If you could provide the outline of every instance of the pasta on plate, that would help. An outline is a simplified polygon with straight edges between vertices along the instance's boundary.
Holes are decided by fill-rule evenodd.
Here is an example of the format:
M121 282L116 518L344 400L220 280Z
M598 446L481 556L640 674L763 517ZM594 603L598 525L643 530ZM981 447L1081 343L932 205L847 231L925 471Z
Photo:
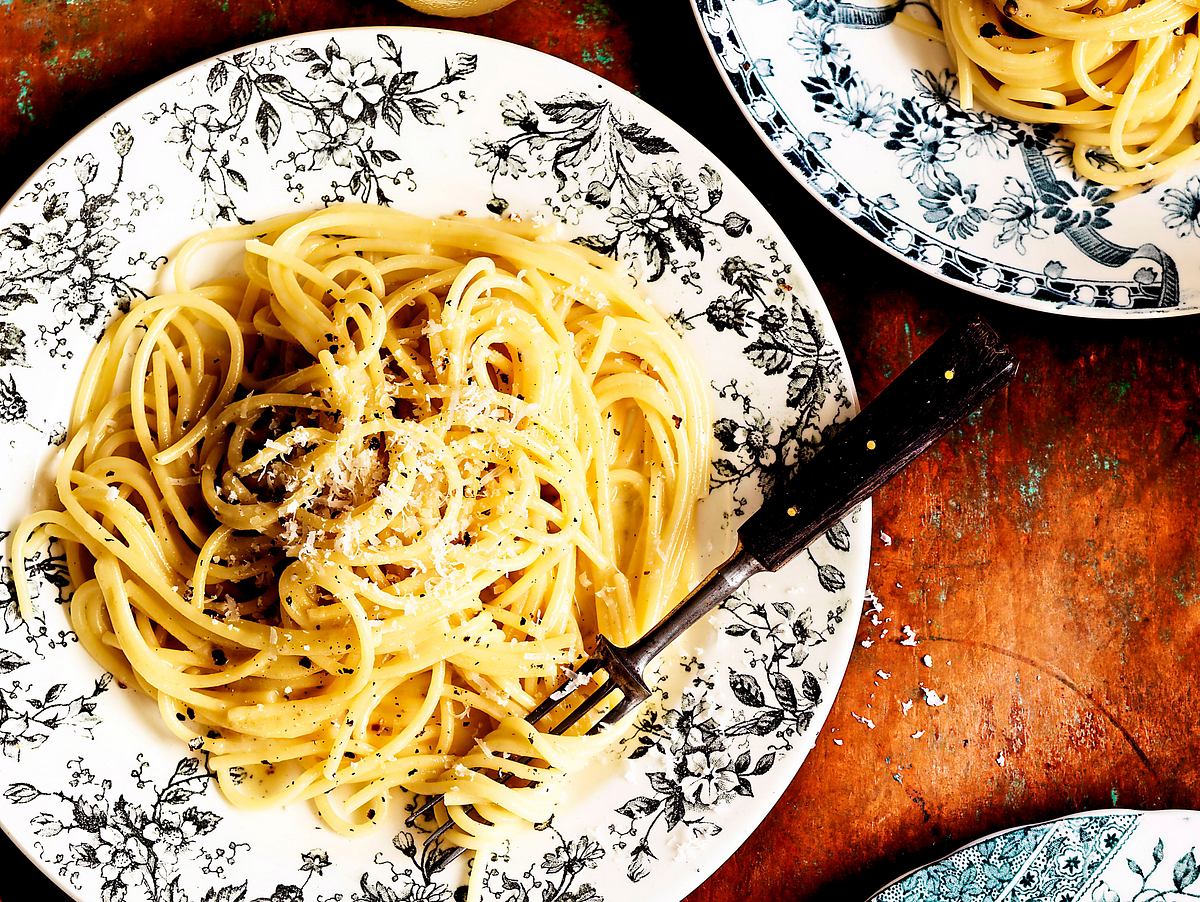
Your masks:
M625 644L649 629L693 582L695 505L706 489L711 423L706 388L681 339L610 260L527 223L423 218L380 207L346 205L202 234L185 244L173 262L173 291L143 300L115 320L86 364L55 479L57 507L30 515L12 535L17 562L46 536L64 543L73 589L68 615L81 643L102 666L155 700L168 728L206 756L223 792L235 806L262 807L310 798L327 826L348 834L390 821L396 790L446 795L454 826L445 841L472 849L490 845L517 824L546 817L555 781L608 737L553 734L522 719L576 665L597 633ZM197 284L188 276L198 252L219 242L244 242L244 275ZM16 565L18 599L28 615L33 593Z
M1187 0L930 0L941 30L905 11L898 14L897 22L926 36L944 41L959 79L960 103L965 110L977 106L1012 120L1062 125L1062 134L1074 144L1073 162L1078 174L1102 184L1133 188L1161 180L1200 157L1197 128L1200 111L1200 36L1196 33L1200 7Z

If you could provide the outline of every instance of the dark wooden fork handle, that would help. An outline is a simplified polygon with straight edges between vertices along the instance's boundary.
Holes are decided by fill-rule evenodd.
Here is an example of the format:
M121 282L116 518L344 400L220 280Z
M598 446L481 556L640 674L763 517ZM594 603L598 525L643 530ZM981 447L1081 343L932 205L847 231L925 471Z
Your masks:
M781 491L776 491L738 531L743 547L767 569L774 571L792 559L857 504L861 503L1011 378L1018 364L992 328L977 318L956 331L944 335L882 391L871 404L847 424Z
M684 631L732 593L747 577L761 570L773 571L784 565L947 432L1017 373L1017 361L992 328L978 318L943 336L886 387L872 403L846 425L782 489L774 493L739 529L740 550L654 628L626 650L631 659L644 666Z
M589 732L616 722L650 695L641 675L648 664L680 634L731 595L750 575L782 566L934 442L1014 375L1018 365L993 330L979 319L943 337L887 387L872 404L850 422L780 491L774 494L739 530L739 550L642 638L625 649L613 646L603 637L583 670L589 674L602 667L610 675L550 731L562 733L618 688L623 696ZM535 724L583 684L567 683L554 692L526 718ZM406 823L410 826L440 803L440 795L416 808ZM454 823L447 819L426 841L435 843ZM461 846L444 853L446 863L461 854Z

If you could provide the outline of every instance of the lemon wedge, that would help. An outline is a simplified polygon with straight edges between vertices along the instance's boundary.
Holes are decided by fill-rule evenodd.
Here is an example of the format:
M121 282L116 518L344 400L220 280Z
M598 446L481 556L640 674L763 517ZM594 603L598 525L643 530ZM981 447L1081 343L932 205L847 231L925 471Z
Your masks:
M466 17L484 14L498 9L509 4L513 0L402 0L403 3L420 12L436 15L451 17Z

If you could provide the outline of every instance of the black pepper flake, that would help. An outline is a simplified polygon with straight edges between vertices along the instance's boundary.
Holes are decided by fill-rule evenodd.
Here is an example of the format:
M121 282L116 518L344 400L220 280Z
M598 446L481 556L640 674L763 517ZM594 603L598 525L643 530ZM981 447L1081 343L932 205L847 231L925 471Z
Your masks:
M368 810L367 815L368 820L372 820L376 817L376 812L373 808Z
M186 712L188 719L195 720L195 712L192 707L188 707Z
M1011 18L1015 17L1019 12L1019 8L1017 0L1006 0L1006 1L1003 7L1003 11L1005 15Z
M179 713L177 712L175 716L177 720L182 722L186 720L185 716L183 713Z
M303 667L307 669L312 667L313 664L310 658L306 656L300 658L298 663Z
M219 732L215 730L209 730L206 734L207 738L212 739L218 739L222 737Z
M224 650L218 648L212 651L212 658L215 664L219 666L224 666L227 662L227 656Z
M979 36L985 38L992 38L997 37L1001 34L999 29L993 22L988 22L979 28Z

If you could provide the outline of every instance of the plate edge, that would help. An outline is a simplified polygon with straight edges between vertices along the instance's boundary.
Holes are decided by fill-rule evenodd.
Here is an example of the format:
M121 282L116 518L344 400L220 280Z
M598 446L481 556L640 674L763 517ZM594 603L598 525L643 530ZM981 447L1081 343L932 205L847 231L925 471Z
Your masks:
M709 33L704 24L697 0L689 0L696 23L707 51L731 98L762 143L793 180L800 185L826 210L858 236L912 269L939 282L993 302L1053 316L1067 316L1079 319L1127 321L1154 320L1200 315L1200 303L1187 307L1159 308L1121 312L1111 308L1099 308L1080 305L1055 305L999 294L982 287L953 279L919 261L913 260L871 235L854 222L844 217L788 160L762 129L738 94L724 66L719 59Z

